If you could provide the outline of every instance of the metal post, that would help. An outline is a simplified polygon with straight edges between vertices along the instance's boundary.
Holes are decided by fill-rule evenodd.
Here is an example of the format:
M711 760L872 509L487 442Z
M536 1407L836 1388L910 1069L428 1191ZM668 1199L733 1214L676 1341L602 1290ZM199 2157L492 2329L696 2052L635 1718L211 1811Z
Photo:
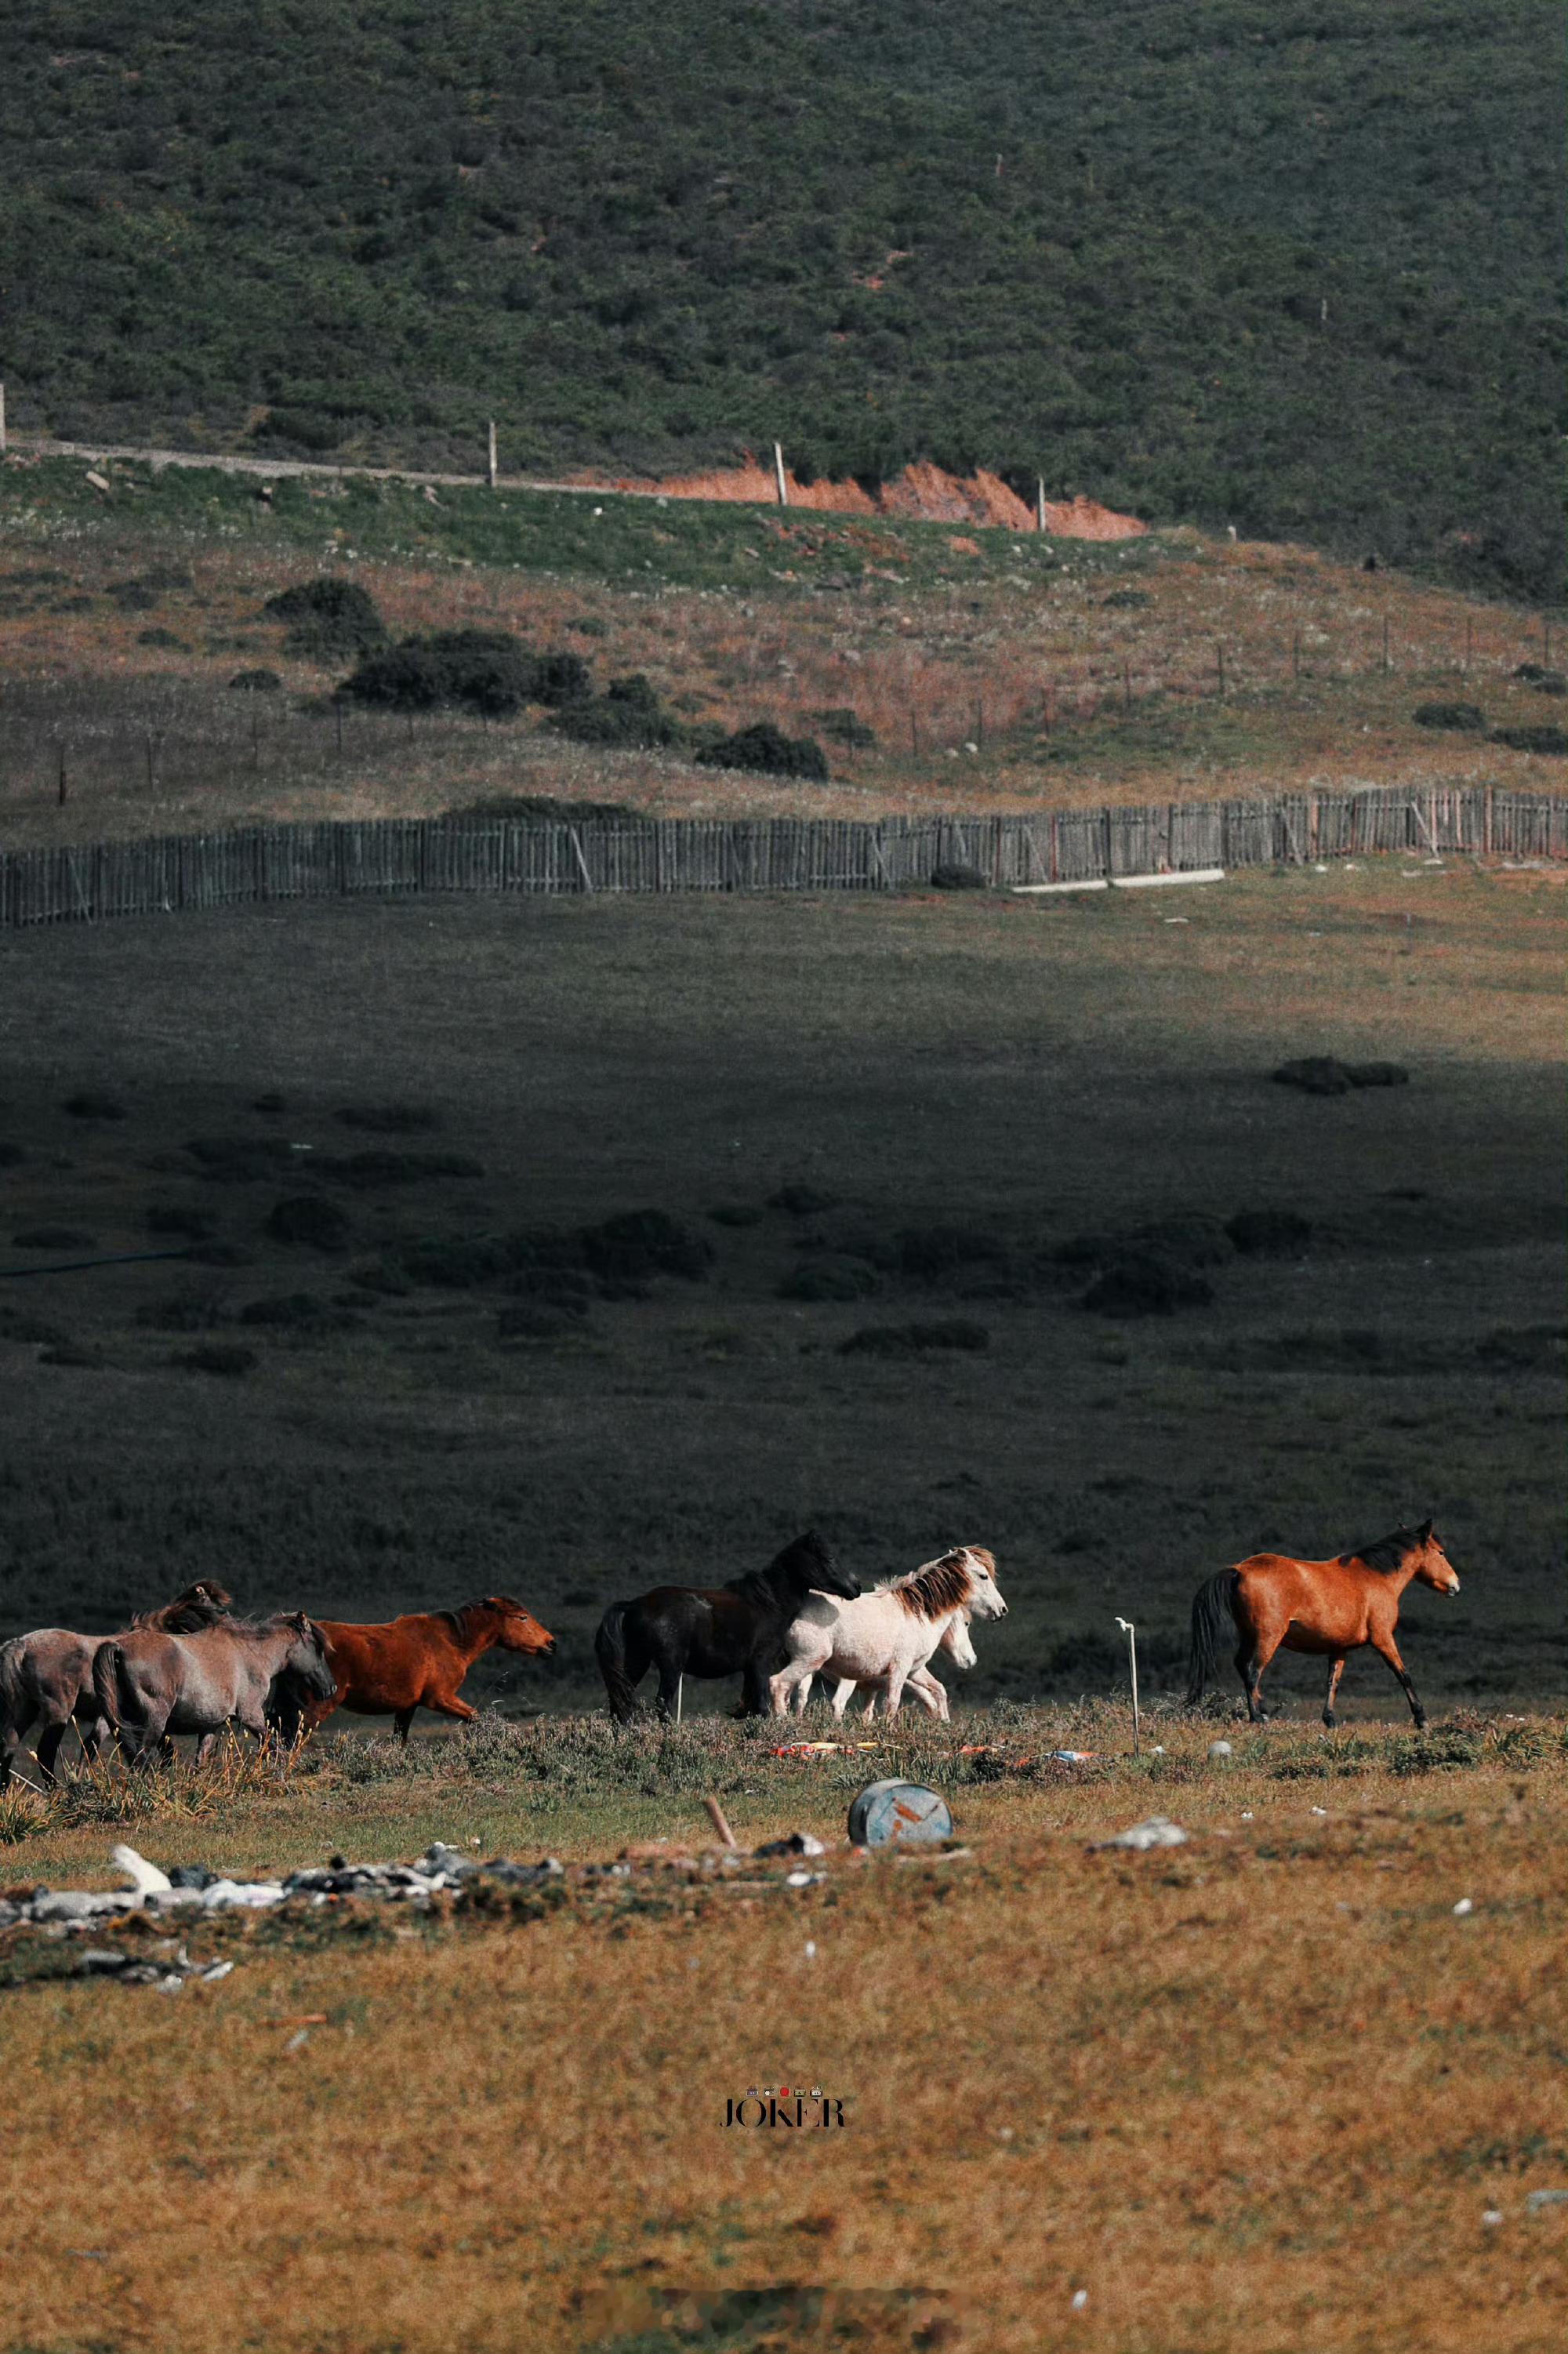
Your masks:
M683 1694L683 1675L678 1677L675 1714L675 1721L678 1724L682 1721Z
M497 485L498 474L497 430L495 423L493 419L489 424L488 440L488 460L487 475L489 487L494 489Z
M1039 533L1044 535L1047 530L1045 493L1043 478L1037 477L1036 520L1036 526Z
M1135 1755L1140 1754L1140 1724L1136 1650L1136 1632L1134 1624L1118 1616L1117 1624L1127 1635L1129 1660Z
M774 441L774 469L778 503L781 507L789 505L788 486L780 442Z

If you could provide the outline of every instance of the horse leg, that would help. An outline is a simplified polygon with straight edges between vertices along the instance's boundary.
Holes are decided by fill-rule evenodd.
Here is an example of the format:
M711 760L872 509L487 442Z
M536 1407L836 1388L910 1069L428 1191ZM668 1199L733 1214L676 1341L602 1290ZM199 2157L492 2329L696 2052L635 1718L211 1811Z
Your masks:
M1323 1717L1324 1725L1331 1729L1338 1722L1334 1704L1338 1688L1345 1663L1345 1656L1341 1652L1330 1659Z
M1256 1723L1267 1720L1261 1700L1261 1679L1279 1647L1280 1635L1262 1636L1255 1630L1250 1636L1245 1636L1237 1653L1235 1662L1246 1696L1250 1721Z
M770 1708L768 1676L760 1660L754 1656L747 1661L743 1673L742 1702L743 1715L750 1716L767 1716Z
M1423 1729L1426 1722L1425 1711L1420 1702L1414 1684L1405 1669L1397 1647L1392 1636L1380 1637L1374 1633L1371 1638L1372 1645L1401 1683L1411 1709L1415 1729Z
M471 1723L476 1720L479 1712L454 1693L433 1695L427 1693L421 1703L434 1712L454 1718L462 1723ZM407 1713L410 1720L414 1712L411 1709Z
M42 1779L47 1787L54 1787L58 1780L56 1766L58 1751L64 1739L69 1719L50 1720L45 1726L37 1742L36 1754Z
M406 1747L408 1740L411 1724L417 1711L414 1706L395 1712L394 1721L397 1738Z
M889 1667L885 1687L885 1714L889 1717L895 1717L898 1712L908 1671L895 1662Z

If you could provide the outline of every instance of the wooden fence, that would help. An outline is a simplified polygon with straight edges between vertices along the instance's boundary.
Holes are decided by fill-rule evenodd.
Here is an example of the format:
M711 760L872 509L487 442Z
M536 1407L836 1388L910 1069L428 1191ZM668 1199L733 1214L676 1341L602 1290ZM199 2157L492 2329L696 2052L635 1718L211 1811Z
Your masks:
M1408 793L1365 791L974 817L892 818L876 822L822 820L396 820L260 826L215 832L0 854L0 927L297 899L425 892L893 891L927 885L939 867L969 867L996 887L1387 854L1467 854L1568 860L1568 798L1481 787Z

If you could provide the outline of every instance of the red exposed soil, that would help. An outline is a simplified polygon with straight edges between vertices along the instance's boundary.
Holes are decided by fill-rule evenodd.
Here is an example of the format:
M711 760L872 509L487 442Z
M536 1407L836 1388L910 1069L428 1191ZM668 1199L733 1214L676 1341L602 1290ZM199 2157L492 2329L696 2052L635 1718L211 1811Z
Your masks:
M969 478L956 477L927 462L913 464L872 493L857 482L817 480L805 484L785 472L789 506L810 511L885 515L1027 532L1036 528L1034 511L998 477L981 469ZM582 486L703 500L774 504L778 495L772 470L752 458L740 465L661 479L577 477ZM1070 502L1046 502L1046 531L1054 535L1096 540L1116 540L1142 535L1147 525L1080 495Z

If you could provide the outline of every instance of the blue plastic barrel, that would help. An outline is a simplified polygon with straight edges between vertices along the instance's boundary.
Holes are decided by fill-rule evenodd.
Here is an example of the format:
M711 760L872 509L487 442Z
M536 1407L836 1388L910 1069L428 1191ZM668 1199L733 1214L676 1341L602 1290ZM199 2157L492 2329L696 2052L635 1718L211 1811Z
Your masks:
M940 1795L922 1786L895 1778L879 1781L864 1788L851 1805L847 1830L852 1844L863 1846L937 1844L951 1836L952 1825L949 1809Z

